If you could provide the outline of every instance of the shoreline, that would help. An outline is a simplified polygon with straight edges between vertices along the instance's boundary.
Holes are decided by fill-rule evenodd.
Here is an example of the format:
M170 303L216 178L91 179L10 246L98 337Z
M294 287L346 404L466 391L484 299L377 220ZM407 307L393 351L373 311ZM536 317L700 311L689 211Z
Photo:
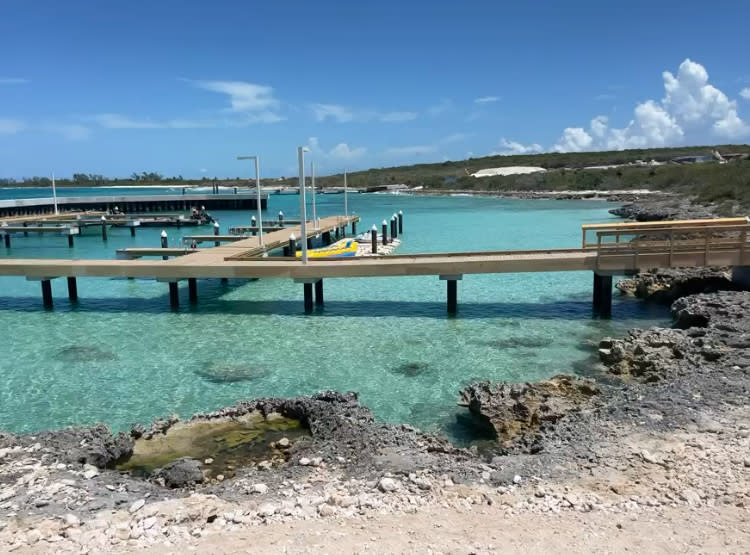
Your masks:
M161 437L175 425L175 419L155 420L150 430L136 428L130 438L97 428L16 435L0 432L0 484L0 522L0 547L20 552L81 550L196 549L210 544L218 552L229 551L240 536L256 533L259 526L288 538L299 526L317 532L337 521L364 528L369 539L390 516L416 523L435 518L449 528L455 514L470 528L487 524L485 513L529 523L552 517L559 519L562 538L585 519L595 519L595 535L620 534L611 521L622 522L625 530L640 519L666 523L666 519L731 522L718 549L746 545L750 537L750 425L750 411L745 396L750 389L750 357L744 354L750 343L750 292L726 292L682 297L671 305L676 328L633 329L623 338L603 338L597 348L601 363L588 375L597 377L594 387L583 381L567 389L552 381L495 387L473 384L465 390L467 413L490 421L502 440L488 450L456 448L443 438L407 426L378 423L354 395L331 392L292 399L257 399L194 417L185 423L234 419L253 412L297 418L309 428L311 438L295 441L278 456L237 469L236 476L168 489L158 479L144 480L103 468L120 458L135 437ZM713 546L705 535L674 551ZM408 536L387 551L411 550ZM518 418L519 414L549 414L550 419ZM574 394L582 387L591 392L583 398ZM663 210L649 202L642 210Z

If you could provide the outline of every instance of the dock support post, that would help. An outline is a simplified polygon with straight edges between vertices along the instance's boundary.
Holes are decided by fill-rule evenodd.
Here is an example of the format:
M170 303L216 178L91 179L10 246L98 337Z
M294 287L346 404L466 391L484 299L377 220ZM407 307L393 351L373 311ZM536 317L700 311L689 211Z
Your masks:
M351 225L352 227L352 235L356 237L357 231L357 223L356 221L352 221Z
M278 222L280 227L283 227L284 223L284 215L282 211L279 211L278 218Z
M397 219L395 214L394 214L391 219L391 235L394 239L398 237L397 224Z
M371 232L371 250L373 255L377 254L377 229L375 225L373 225L370 234Z
M101 216L102 228L101 233L102 231L102 239L105 243L107 240L106 216Z
M189 301L192 303L196 303L198 299L197 296L197 278L188 278Z
M28 227L28 223L27 222L23 222L22 225L24 228ZM28 237L28 231L24 231L24 237Z
M72 233L69 233L68 236L68 245L71 249L74 245L74 237Z
M327 231L322 234L322 240L324 245L327 246L331 244L331 236L330 231Z
M309 313L313 312L313 283L304 283L303 288L304 286L304 309L305 313Z
M612 296L612 275L602 275L594 272L593 295L593 306L595 314L604 318L611 318Z
M388 225L385 219L382 222L382 243L384 246L388 244Z
M289 235L288 245L284 249L284 256L295 257L296 255L296 237L293 233Z
M68 294L70 301L74 302L78 300L77 284L76 277L67 277Z
M251 227L256 228L257 226L257 222L255 216L252 216L251 219ZM252 230L252 236L256 236L257 232L257 230Z
M168 239L166 231L163 230L161 233L161 248L167 248L168 246ZM162 256L163 261L164 260L168 260L169 256Z
M48 279L41 279L41 284L43 303L44 308L53 308L53 301L51 287L51 281Z
M447 282L447 313L454 316L457 312L457 282L463 278L464 275L458 274L456 275L440 275L439 279Z
M398 215L398 233L401 234L403 233L403 212L399 210Z
M136 229L135 225L131 225L130 228L130 233L131 237L135 237L136 233Z
M323 283L323 278L315 282L315 306L323 306L324 302Z
M11 246L11 241L10 234L7 232L5 232L4 235L4 243L6 248L10 248Z
M340 227L336 226L335 231L335 238L337 241L340 237Z
M174 310L179 309L179 297L178 282L174 281L170 281L169 285L170 307Z
M220 232L220 225L217 220L214 223L214 236L218 236ZM215 247L221 246L219 241L215 241Z

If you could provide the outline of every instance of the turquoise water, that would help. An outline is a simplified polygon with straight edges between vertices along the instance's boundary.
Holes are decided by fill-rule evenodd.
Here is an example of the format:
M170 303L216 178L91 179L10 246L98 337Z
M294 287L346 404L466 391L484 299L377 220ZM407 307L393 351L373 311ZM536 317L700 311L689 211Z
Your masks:
M474 379L531 381L563 372L584 371L590 365L596 340L607 334L621 334L630 327L666 323L667 310L615 298L612 321L591 318L591 273L468 275L459 283L459 316L446 317L446 285L435 276L395 278L329 279L325 281L326 306L312 315L303 315L302 286L289 280L230 281L198 280L199 304L189 306L185 282L180 287L182 306L178 312L170 312L167 285L152 280L78 279L79 304L68 302L65 280L53 280L54 311L42 309L39 283L13 277L0 277L0 324L4 350L0 362L0 429L19 432L104 422L118 430L173 413L187 416L258 396L295 396L329 388L357 391L378 418L458 435L456 402L460 388ZM348 208L362 216L361 231L402 209L406 218L401 253L578 246L581 224L611 220L608 203L596 201L532 201L466 197L417 197L397 195L351 195ZM111 230L107 244L94 228L77 238L71 250L63 237L14 237L12 249L0 248L0 257L43 257L112 258L117 247L158 245L160 229L141 229L133 239L126 228ZM282 210L289 219L299 216L299 196L270 196L266 218ZM317 212L322 216L343 213L343 195L319 195ZM224 232L229 225L248 224L249 212L215 212ZM196 230L168 228L170 245L180 245L180 236Z

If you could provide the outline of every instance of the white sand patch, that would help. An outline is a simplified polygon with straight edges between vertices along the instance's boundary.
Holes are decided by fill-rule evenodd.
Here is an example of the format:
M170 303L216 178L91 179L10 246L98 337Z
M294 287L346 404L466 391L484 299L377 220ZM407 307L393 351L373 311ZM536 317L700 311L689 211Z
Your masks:
M500 175L503 176L534 173L547 171L543 168L539 167L517 166L508 166L510 167L490 168L480 170L470 175L474 177L483 177Z

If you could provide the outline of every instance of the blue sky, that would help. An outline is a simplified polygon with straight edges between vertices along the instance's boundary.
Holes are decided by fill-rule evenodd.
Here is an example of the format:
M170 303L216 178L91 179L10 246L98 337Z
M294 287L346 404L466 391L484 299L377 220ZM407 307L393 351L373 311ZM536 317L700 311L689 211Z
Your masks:
M483 1L274 2L173 0L114 2L71 0L3 0L0 4L0 176L69 175L76 171L122 177L139 170L186 176L247 176L251 165L234 160L237 154L259 154L263 176L296 174L296 145L308 145L321 173L505 153L734 142L750 141L750 33L750 1L719 2Z

